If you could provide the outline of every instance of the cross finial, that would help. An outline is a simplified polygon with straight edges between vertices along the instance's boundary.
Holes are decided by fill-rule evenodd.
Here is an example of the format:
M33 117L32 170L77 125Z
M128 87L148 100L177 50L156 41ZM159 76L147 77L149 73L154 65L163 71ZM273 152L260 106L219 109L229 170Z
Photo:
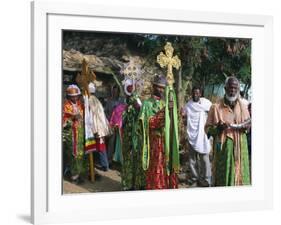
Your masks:
M82 72L77 74L76 81L78 85L79 85L82 90L83 95L85 95L89 96L89 91L88 87L89 83L94 81L96 78L96 76L94 72L90 70L89 65L86 59L84 58L83 57L82 64Z
M170 42L167 42L164 48L165 50L165 55L162 51L157 57L157 61L159 64L161 68L163 68L167 67L167 82L169 86L172 86L174 82L174 78L172 70L174 68L179 69L179 68L181 65L181 61L176 54L176 56L173 56L174 49L171 44Z

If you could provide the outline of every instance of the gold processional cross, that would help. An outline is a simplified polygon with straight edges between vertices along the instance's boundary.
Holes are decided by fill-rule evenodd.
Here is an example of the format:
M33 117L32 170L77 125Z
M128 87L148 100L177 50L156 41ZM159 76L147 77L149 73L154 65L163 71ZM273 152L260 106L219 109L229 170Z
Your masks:
M77 74L76 81L82 90L82 93L87 99L90 95L89 89L88 87L90 82L93 82L96 78L96 76L94 72L90 70L89 65L89 64L85 58L83 58L82 63L82 72ZM95 180L94 161L94 157L92 152L89 153L90 177L91 181L94 182Z
M166 74L167 83L171 88L174 82L173 69L174 68L176 68L178 70L181 65L181 61L176 54L176 56L173 56L174 49L171 44L170 42L167 42L164 48L165 49L165 53L161 52L160 53L157 57L157 61L159 64L161 68L163 68L167 67L167 76Z
M160 53L157 57L157 61L160 65L161 69L167 67L167 73L166 78L169 90L168 89L169 92L168 97L170 102L174 102L174 98L172 92L174 80L173 72L173 68L175 68L178 70L181 65L181 62L178 56L173 56L174 49L171 44L170 42L167 42L164 48L165 49L165 53L161 52ZM174 127L173 110L169 109L170 123L170 127L169 131L170 135L170 140L169 147L170 151L166 157L167 161L169 165L170 171L172 170L173 156L173 151L172 153L173 145L173 137L175 132L177 132L177 128Z
M76 81L79 86L80 86L82 90L82 94L85 96L90 96L90 95L88 87L89 83L94 81L96 78L96 76L94 72L90 70L89 65L89 64L85 58L83 58L82 63L82 70L80 74L79 72L76 78Z

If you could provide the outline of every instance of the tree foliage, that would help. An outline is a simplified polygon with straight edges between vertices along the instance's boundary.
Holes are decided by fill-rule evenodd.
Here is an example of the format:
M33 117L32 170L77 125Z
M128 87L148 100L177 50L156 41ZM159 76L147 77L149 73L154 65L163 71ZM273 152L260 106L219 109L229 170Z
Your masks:
M182 62L182 66L179 72L174 71L175 76L180 75L177 82L181 84L178 88L178 93L183 92L185 94L190 84L200 86L204 89L207 85L222 84L227 76L233 75L237 77L241 82L245 84L245 91L251 87L251 39L216 37L172 35L143 34L127 33L86 32L69 32L64 33L63 39L65 43L64 45L66 49L72 47L76 42L80 43L77 49L85 54L94 54L98 56L107 56L120 58L124 55L138 55L145 59L147 65L151 66L160 67L156 62L157 56L163 49L167 41L171 42L175 50L174 54L178 55ZM66 40L72 40L67 42Z
M142 53L146 57L148 62L152 62L156 63L156 57L163 48L167 41L171 42L176 51L173 53L178 55L182 62L182 70L181 70L183 82L191 79L193 84L200 86L204 89L205 85L216 84L220 84L224 82L226 77L232 75L236 76L241 82L245 84L245 90L251 87L251 39L211 37L178 36L164 35L148 35L136 34L134 35L130 35L130 43L135 46L138 52Z

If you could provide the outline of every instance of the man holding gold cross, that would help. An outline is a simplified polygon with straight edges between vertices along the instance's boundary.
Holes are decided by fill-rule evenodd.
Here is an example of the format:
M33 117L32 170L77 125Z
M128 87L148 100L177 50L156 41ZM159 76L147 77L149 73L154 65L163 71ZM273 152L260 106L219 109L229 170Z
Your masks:
M143 162L143 168L146 172L146 190L157 189L178 188L178 183L177 174L179 171L179 150L178 127L178 119L176 95L173 86L174 80L172 71L173 67L177 69L180 67L181 63L177 56L173 56L174 49L168 41L164 48L166 53L161 52L157 57L157 61L162 68L167 66L167 78L161 75L156 76L153 83L153 93L151 97L143 102L139 119L141 125Z

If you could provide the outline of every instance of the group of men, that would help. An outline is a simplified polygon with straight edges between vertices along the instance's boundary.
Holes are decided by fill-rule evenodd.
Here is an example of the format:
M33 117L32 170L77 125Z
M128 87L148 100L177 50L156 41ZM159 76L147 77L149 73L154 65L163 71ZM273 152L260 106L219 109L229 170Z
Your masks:
M179 115L176 109L176 101L165 101L165 89L167 85L165 76L157 76L152 84L153 89L151 97L143 101L137 96L133 80L127 80L124 85L124 91L126 95L125 101L119 100L119 91L115 87L112 91L113 94L104 109L99 101L94 95L94 88L89 88L93 99L83 104L79 101L80 89L75 85L70 85L66 91L67 97L63 109L63 121L64 153L69 165L71 178L74 182L81 181L85 172L85 165L86 159L84 127L85 121L85 106L90 107L92 116L86 118L93 118L93 122L88 122L92 127L96 146L95 150L99 153L100 163L105 172L113 161L121 163L121 178L122 190L144 190L178 188L178 176L179 160L176 166L166 166L171 157L179 158L179 152L171 148L167 156L165 142L169 131L165 130L167 119L167 112L171 111L175 112L173 120L177 124L178 116L182 116L186 122L186 133L189 146L188 156L191 175L187 181L190 185L203 186L222 186L245 185L250 184L250 167L248 153L247 137L246 135L250 128L250 117L247 107L240 98L240 85L238 79L233 76L227 78L225 84L225 96L213 105L208 99L201 97L201 89L193 86L192 97L182 109ZM211 163L210 159L211 148L213 155ZM209 141L212 136L212 145ZM177 136L173 140L177 141Z
M250 185L250 163L249 158L251 149L248 149L251 140L249 135L251 123L248 106L243 100L240 95L240 85L237 77L231 76L226 79L225 84L225 94L223 98L219 99L216 103L212 104L208 99L201 97L201 90L197 87L193 87L192 92L192 99L189 100L182 111L182 115L187 118L187 137L189 145L189 162L191 177L188 184L192 185L195 183L199 186L225 186L246 185ZM210 163L210 154L212 148L212 163ZM212 137L212 146L209 138Z

